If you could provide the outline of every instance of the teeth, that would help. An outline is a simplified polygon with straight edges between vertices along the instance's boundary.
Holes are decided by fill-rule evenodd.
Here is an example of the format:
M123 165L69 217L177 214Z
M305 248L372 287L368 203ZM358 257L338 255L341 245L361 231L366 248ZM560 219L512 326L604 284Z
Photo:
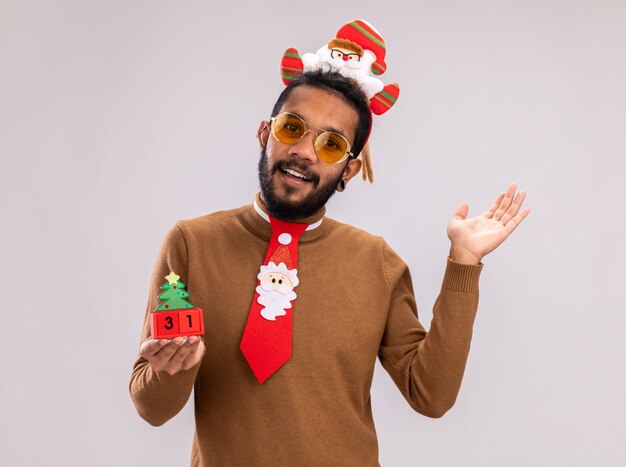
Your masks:
M284 169L284 173L285 172L291 175L299 178L304 180L308 180L309 179L300 173L289 169Z

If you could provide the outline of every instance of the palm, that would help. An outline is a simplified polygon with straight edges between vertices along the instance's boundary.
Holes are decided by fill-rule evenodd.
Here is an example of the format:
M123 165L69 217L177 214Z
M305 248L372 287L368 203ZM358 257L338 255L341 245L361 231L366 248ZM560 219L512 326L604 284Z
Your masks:
M531 211L527 208L520 212L521 206L525 197L525 192L520 192L515 196L516 185L512 184L505 193L500 194L489 210L474 218L467 218L468 208L467 204L462 203L449 223L447 228L447 232L452 244L451 251L464 258L479 262L482 258L500 245Z

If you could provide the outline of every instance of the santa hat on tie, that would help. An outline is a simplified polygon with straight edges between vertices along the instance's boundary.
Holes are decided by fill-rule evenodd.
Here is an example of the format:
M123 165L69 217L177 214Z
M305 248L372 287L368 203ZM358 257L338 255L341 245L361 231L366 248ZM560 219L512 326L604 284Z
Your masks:
M271 272L279 272L288 276L294 283L294 287L298 284L297 274L297 270L293 268L293 259L289 247L293 247L292 243L293 239L290 233L284 232L277 236L278 245L268 260L268 266L273 265ZM262 271L262 274L259 274L259 279L266 273ZM269 268L266 272L270 272Z
M282 263L289 269L293 269L293 264L292 260L291 255L287 246L281 244L274 252L268 261L278 264Z

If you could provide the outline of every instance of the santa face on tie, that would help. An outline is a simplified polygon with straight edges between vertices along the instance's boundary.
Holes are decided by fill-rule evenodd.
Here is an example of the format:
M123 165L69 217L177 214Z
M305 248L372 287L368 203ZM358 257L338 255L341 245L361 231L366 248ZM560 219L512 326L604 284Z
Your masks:
M298 285L297 270L293 269L289 270L283 262L277 265L273 262L269 262L268 266L261 266L260 272L257 277L260 283L256 290L259 295L257 302L265 307L259 312L263 318L271 321L275 321L276 317L287 315L285 310L292 307L292 302L297 296L293 289Z

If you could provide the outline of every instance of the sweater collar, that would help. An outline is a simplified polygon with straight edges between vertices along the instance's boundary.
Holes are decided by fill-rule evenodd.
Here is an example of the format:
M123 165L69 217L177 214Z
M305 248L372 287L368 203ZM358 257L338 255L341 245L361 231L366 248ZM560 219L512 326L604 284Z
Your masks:
M244 221L249 230L260 237L268 241L271 237L271 227L269 221L268 210L259 193L257 193L254 202L249 208L244 211ZM326 229L326 222L324 217L326 210L324 207L312 215L302 219L298 219L298 223L305 223L310 225L299 239L300 243L310 242L321 237Z

